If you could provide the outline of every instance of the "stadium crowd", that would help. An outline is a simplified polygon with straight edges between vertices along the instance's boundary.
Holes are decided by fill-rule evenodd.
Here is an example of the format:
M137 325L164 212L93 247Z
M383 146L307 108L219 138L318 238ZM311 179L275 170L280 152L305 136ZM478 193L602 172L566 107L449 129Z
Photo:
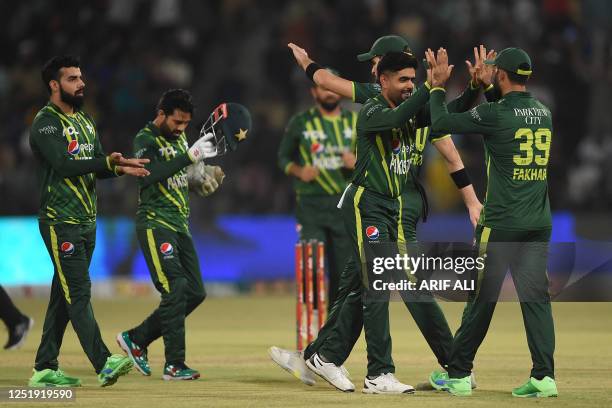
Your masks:
M131 154L133 135L154 116L154 107L163 90L174 87L188 88L194 95L198 110L188 132L192 141L209 113L221 101L236 101L248 106L255 123L250 140L235 153L216 160L228 175L222 188L211 198L194 202L195 222L206 223L219 213L290 213L292 204L290 181L276 166L277 147L287 121L293 113L311 104L307 80L295 63L286 45L290 40L304 47L316 61L335 67L347 78L369 82L369 66L356 62L356 54L368 50L374 39L389 32L405 36L419 56L428 47L446 46L455 65L453 90L458 93L468 76L463 61L471 56L472 46L482 43L498 50L510 46L521 46L533 57L534 71L529 88L552 109L555 129L549 181L553 209L599 210L609 208L612 198L612 118L609 111L612 86L612 2L593 0L441 0L435 1L391 0L286 1L224 0L211 1L185 0L97 0L92 2L32 0L31 2L0 2L0 42L3 53L0 70L0 215L35 214L38 201L34 165L28 144L28 131L34 115L48 97L40 79L40 66L52 55L66 53L80 55L86 83L86 110L96 118L105 150ZM99 182L99 212L105 215L133 215L137 198L134 181L125 178L117 183ZM461 204L436 154L431 153L425 171L435 211L461 210ZM455 137L480 194L484 189L483 148L477 137Z

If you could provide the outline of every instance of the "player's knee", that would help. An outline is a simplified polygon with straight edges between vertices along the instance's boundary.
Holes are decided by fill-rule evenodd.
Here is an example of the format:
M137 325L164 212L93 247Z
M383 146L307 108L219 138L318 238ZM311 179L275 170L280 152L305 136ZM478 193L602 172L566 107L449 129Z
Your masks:
M205 289L202 287L195 291L194 292L190 298L190 303L194 306L192 307L196 307L201 304L205 300L207 295Z
M169 288L168 295L173 298L184 298L187 287L187 280L182 277L177 277L169 281Z

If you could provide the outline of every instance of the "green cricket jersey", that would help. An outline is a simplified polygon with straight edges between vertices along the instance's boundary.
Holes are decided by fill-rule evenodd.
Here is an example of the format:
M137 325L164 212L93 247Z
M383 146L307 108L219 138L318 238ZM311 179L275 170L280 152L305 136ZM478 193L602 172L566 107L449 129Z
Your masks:
M418 170L423 163L423 155L426 141L434 143L451 135L437 132L431 132L430 123L431 122L430 113L429 102L419 110L413 122L416 127L415 131L409 135L411 156L411 166L414 170ZM464 91L455 99L449 103L448 108L449 112L460 112L467 111L476 101L479 95L479 88L471 86L471 80ZM357 103L364 103L368 99L373 98L380 94L381 89L379 84L369 83L361 83L353 82L353 101ZM413 185L413 181L409 178L409 187Z
M31 126L29 140L32 151L39 164L38 172L41 200L38 216L40 220L50 224L65 223L79 224L95 222L97 209L96 188L96 178L105 178L117 176L115 167L111 165L109 159L103 151L93 119L83 111L77 111L73 114L63 113L60 108L50 102L38 112Z
M547 181L547 169L552 138L552 119L550 110L527 92L510 92L495 103L487 103L480 105L465 113L448 113L444 104L445 92L440 87L431 90L430 102L433 127L438 131L464 133L480 133L484 135L485 154L487 173L487 188L483 211L479 221L480 225L503 230L532 230L552 227Z
M420 125L415 117L428 100L428 89L426 85L422 85L415 91L413 95L394 108L390 108L388 103L381 94L368 100L359 113L357 121L357 162L352 182L355 184L393 198L400 196L406 187L408 180L412 181L410 171L412 152L412 147L416 142L416 129Z
M311 165L319 169L319 176L312 182L306 183L296 178L294 184L297 194L318 195L328 195L341 194L346 187L350 173L344 166L342 155L345 151L354 152L355 148L356 135L355 128L357 120L357 113L342 108L340 116L335 117L323 116L318 108L314 107L306 111L295 115L291 118L279 147L278 156L279 167L286 173L292 163L302 166Z
M189 213L189 193L187 176L185 167L193 163L187 154L188 146L185 133L181 134L178 138L167 138L162 135L159 128L151 122L138 132L133 143L135 158L148 158L151 162L145 167L151 172L149 176L139 179L139 199L136 217L136 228L146 229L165 228L174 231L189 233L188 221Z

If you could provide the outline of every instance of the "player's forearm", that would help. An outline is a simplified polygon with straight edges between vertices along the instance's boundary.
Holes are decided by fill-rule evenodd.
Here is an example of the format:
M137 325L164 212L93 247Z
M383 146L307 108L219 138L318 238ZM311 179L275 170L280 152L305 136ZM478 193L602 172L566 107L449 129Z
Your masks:
M118 167L119 166L114 165L110 165L110 167L106 167L106 168L100 171L96 172L96 178L100 179L104 179L117 177L123 174ZM101 146L100 149L96 154L96 158L104 158L106 157L105 153L101 150Z
M100 179L104 179L117 177L123 175L123 174L117 166L113 166L112 170L105 169L96 173L96 178Z
M485 89L484 92L487 102L495 102L499 100L500 96L493 84L489 84Z
M178 172L185 167L193 163L187 154L184 153L168 161L156 161L145 167L150 171L150 175L142 178L141 186L145 187L166 179Z
M294 177L299 178L301 177L302 167L296 164L297 163L289 162L285 168L285 172L286 174Z
M441 88L433 88L430 92L430 108L432 131L444 133L446 132L451 133L451 120L444 98L445 100L446 91Z
M466 208L470 208L474 206L477 206L481 204L477 197L474 189L472 184L471 184L459 189L461 196Z
M429 98L428 85L424 84L418 88L414 94L395 108L391 109L388 108L376 110L370 114L366 110L365 115L365 120L359 122L360 129L369 132L381 131L401 127L409 120L416 115L419 110L426 104ZM376 104L372 108L377 109Z
M336 93L346 98L352 99L353 95L353 85L352 81L347 80L343 78L337 76L325 69L319 69L313 74L313 79L316 84L328 90Z
M477 83L475 87L470 79L469 83L461 94L447 105L448 112L464 112L470 109L474 105L478 98L480 93L480 87Z
M458 151L451 137L444 137L434 142L434 146L439 152L442 156L445 162L448 171L451 175L456 172L460 170L464 169L464 164Z
M54 170L62 177L67 178L79 176L91 173L97 173L105 171L109 171L112 167L107 156L103 158L97 158L86 160L71 160L66 158L52 162L51 164Z

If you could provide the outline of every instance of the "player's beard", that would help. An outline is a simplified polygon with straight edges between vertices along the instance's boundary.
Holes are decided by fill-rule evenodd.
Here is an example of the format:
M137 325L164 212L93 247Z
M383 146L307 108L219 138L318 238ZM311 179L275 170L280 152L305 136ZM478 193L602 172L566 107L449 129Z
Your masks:
M396 106L400 105L405 99L404 99L402 94L402 90L396 90L398 91L389 94L389 98L395 105Z
M499 79L498 81L497 71L493 76L493 83L492 81L493 87L493 89L496 95L501 95L501 89L499 85Z
M62 102L67 104L71 106L74 110L78 110L83 106L84 102L84 95L73 95L65 91L60 84L60 99Z
M180 135L181 134L176 134L171 130L167 124L167 119L162 122L160 126L160 130L163 136L167 139L177 139Z
M339 100L330 100L332 101L327 100L323 100L319 98L317 98L317 102L325 112L331 112L335 110L338 106L340 101Z

